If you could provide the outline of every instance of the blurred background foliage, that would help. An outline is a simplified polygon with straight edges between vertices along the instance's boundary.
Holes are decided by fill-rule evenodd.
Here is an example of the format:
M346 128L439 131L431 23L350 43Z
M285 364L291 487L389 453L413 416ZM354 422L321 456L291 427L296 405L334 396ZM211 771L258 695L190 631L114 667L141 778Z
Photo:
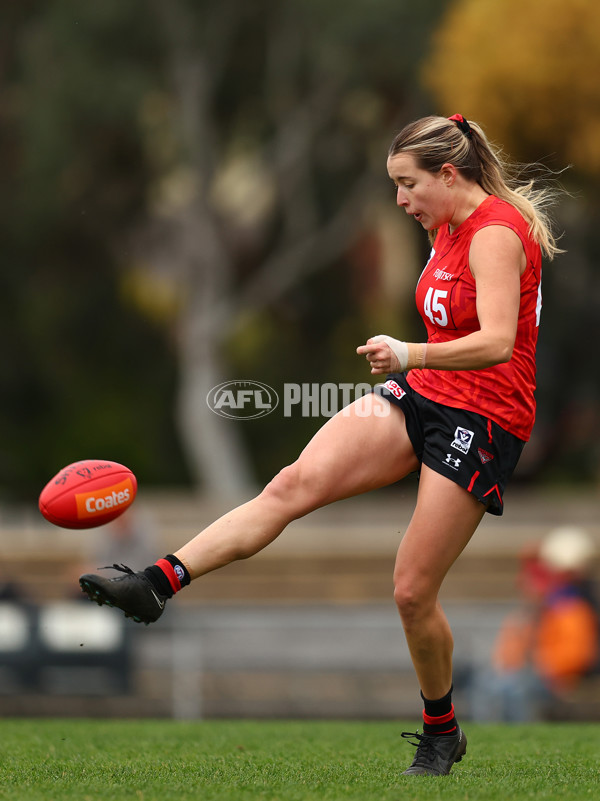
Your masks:
M241 378L265 382L280 392L285 382L363 383L371 378L354 348L381 330L402 338L421 338L423 329L414 309L414 286L428 249L425 235L397 210L385 166L387 145L402 124L424 114L461 112L474 119L517 160L540 160L554 169L573 166L561 179L571 192L558 213L566 254L546 269L539 357L538 425L518 471L517 481L597 483L600 463L600 369L592 345L599 340L600 285L596 258L600 243L597 215L600 162L599 7L593 0L533 0L527 5L511 0L370 0L220 0L136 0L85 5L71 0L5 0L0 5L0 139L3 264L0 273L0 321L4 351L0 398L0 482L4 498L30 497L63 465L78 458L102 456L129 464L144 485L188 485L211 491L238 491L263 482L295 456L323 420L275 413L254 422L225 421L212 413L204 402L209 389L222 381Z

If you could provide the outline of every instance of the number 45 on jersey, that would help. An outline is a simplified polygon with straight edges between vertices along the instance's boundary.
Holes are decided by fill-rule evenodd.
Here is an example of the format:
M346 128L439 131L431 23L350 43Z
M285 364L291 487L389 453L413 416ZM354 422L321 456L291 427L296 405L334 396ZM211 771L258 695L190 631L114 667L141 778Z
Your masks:
M446 308L443 302L448 297L448 290L435 289L431 286L427 291L424 301L424 313L435 326L446 327L448 324L448 316Z

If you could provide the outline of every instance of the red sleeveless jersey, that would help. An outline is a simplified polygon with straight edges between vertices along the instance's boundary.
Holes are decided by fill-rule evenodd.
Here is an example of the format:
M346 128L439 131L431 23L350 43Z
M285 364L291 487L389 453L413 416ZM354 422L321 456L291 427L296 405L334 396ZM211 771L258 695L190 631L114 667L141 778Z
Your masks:
M407 379L412 387L423 396L441 404L476 412L492 420L522 440L529 440L535 417L535 354L541 306L541 249L528 233L528 224L517 209L491 194L451 235L447 224L439 229L430 258L418 282L416 293L417 306L427 328L428 343L444 342L457 339L480 329L476 308L476 284L469 267L469 252L473 235L482 228L491 225L507 226L520 237L527 259L527 266L521 278L521 297L516 338L512 357L509 362L478 370L462 370L452 371L429 369L410 371Z

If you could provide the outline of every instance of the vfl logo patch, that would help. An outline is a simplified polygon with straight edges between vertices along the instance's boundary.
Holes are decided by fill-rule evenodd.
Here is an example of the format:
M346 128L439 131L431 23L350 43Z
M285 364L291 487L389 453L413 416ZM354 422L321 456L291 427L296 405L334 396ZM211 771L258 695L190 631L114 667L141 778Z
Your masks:
M454 436L454 440L451 444L452 447L460 451L464 454L468 453L471 444L474 436L474 432L457 426Z
M447 454L446 460L443 460L443 464L445 464L455 470L458 470L461 463L461 459L453 457L451 454Z
M478 448L478 454L482 464L485 464L493 459L494 457L493 455L486 451L481 448Z

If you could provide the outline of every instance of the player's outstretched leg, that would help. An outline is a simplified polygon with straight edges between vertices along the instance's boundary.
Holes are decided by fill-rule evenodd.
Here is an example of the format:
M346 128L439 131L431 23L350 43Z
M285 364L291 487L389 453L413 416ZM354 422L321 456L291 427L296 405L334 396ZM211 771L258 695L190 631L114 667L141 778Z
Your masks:
M122 575L110 576L88 573L80 577L81 588L92 601L116 607L138 622L151 623L161 615L167 600L192 580L236 560L248 558L261 550L276 538L290 522L326 504L393 483L418 468L418 462L407 434L403 411L372 393L358 400L329 420L310 441L296 462L282 470L257 497L223 515L177 551L140 572L116 566Z

